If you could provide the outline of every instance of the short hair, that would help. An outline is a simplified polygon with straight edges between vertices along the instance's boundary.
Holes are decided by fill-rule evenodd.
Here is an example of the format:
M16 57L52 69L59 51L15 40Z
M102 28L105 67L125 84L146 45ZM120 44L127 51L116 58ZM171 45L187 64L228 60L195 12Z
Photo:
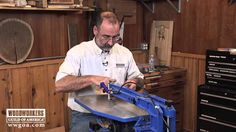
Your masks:
M112 12L108 11L105 11L101 12L97 17L95 26L96 25L98 27L100 27L104 19L106 19L112 24L119 24L119 20L116 14Z

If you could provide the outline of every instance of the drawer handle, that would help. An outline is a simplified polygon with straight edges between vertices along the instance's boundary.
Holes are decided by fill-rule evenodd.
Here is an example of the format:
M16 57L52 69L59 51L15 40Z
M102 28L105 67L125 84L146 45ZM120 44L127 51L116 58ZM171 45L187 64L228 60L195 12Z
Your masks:
M145 89L150 90L151 90L154 91L152 90L156 91L159 89L157 87L161 86L157 83L150 83L145 85Z
M145 85L152 86L159 86L159 83L155 82L156 83L151 83Z
M152 77L148 77L144 78L148 80L149 79L159 79L161 77L159 76L153 76Z

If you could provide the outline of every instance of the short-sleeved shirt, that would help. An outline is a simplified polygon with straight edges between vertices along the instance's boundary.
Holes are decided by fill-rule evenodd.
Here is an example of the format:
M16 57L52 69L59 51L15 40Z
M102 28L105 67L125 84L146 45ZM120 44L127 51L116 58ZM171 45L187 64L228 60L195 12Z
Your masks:
M116 80L115 84L122 85L127 79L138 78L143 78L143 74L139 70L134 60L131 52L125 47L115 43L110 52L104 52L99 48L95 42L95 38L93 40L85 42L75 46L68 51L64 61L61 65L58 72L56 77L56 81L68 75L80 76L89 75L96 75L110 77ZM75 102L74 99L77 96L84 96L89 95L100 94L95 86L89 86L89 87L73 92L69 93L68 98L68 106L73 110L84 112L89 112L86 110Z

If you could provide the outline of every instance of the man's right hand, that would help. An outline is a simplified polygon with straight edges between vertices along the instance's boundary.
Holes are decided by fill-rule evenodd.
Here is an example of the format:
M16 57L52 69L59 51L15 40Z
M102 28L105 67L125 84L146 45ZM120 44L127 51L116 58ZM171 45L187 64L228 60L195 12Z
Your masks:
M116 80L109 77L101 76L93 76L91 79L93 83L97 86L100 86L100 83L103 82L104 82L106 86L110 83L113 82L117 81Z
M55 85L57 93L58 92L68 92L77 91L81 89L85 88L90 85L95 85L99 87L100 87L100 83L103 82L107 85L111 82L115 82L117 80L108 77L102 76L91 75L79 76L81 77L76 76L68 75L57 81L56 81Z

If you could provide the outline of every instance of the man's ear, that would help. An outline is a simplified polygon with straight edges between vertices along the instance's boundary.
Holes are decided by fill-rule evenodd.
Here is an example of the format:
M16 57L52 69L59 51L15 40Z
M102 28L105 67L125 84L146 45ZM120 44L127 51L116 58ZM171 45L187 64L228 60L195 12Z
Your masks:
M93 28L93 32L95 36L98 34L98 30L97 26L94 26Z

